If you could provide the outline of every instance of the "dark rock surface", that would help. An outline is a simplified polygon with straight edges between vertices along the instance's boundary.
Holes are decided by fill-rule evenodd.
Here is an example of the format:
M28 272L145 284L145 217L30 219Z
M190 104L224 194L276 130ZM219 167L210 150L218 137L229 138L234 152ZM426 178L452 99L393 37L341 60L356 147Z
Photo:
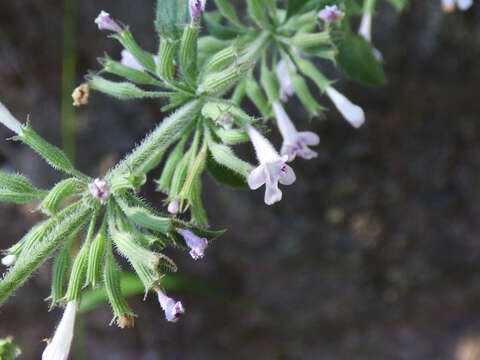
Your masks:
M284 191L284 201L272 207L264 206L262 192L231 191L206 180L204 198L213 228L229 227L229 232L209 250L204 261L192 262L185 253L173 253L183 274L245 300L242 305L226 304L211 297L188 292L174 293L187 307L187 315L177 324L168 324L153 296L143 303L140 297L128 299L139 316L134 329L122 330L108 326L111 316L107 307L83 316L74 359L131 359L406 359L471 360L480 358L480 187L480 100L480 12L477 4L466 13L442 14L437 0L415 1L400 17L390 7L382 2L373 26L374 45L383 52L389 83L375 90L341 80L341 90L366 110L367 125L354 131L323 98L323 103L331 108L324 121L309 121L293 100L290 112L302 129L313 128L322 138L317 160L294 162L298 182ZM63 3L59 1L5 0L0 3L0 99L22 120L30 113L34 128L53 143L60 144L60 107ZM89 106L77 110L77 163L81 170L93 175L101 174L103 168L120 157L164 116L155 101L120 102L95 93ZM92 21L102 8L128 23L147 49L154 50L153 1L80 1L78 21L78 83L88 69L98 69L95 59L106 51L117 58L121 48L97 30ZM43 348L41 339L50 336L61 312L47 312L46 298L49 292L49 266L44 266L0 311L0 336L13 335L24 351L23 359L38 359ZM0 141L0 166L25 172L39 186L48 187L60 177L21 144ZM22 206L0 206L1 248L6 248L18 239L39 217ZM162 197L150 186L144 191L155 206L162 207ZM0 139L12 135L1 127Z

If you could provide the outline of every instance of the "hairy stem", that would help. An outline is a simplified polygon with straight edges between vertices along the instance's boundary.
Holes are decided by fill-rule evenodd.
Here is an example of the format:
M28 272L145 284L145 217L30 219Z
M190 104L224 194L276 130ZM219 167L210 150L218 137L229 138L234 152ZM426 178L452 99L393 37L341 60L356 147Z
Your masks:
M152 132L128 155L114 168L106 175L106 181L132 173L136 175L145 174L158 165L165 150L175 141L180 137L183 131L195 117L201 109L202 101L195 100L188 103L172 114L167 118Z

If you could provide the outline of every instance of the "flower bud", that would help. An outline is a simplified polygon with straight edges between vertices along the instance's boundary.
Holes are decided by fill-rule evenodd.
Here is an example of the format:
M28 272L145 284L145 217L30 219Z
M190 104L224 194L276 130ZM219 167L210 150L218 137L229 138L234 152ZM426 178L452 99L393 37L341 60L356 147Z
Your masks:
M0 105L0 123L1 123L14 132L19 135L22 131L22 125L9 111L1 102Z
M169 204L168 207L168 212L172 214L177 214L179 210L179 201L176 199L172 199Z
M326 89L326 93L330 98L340 112L344 117L353 127L358 128L364 123L365 119L364 110L359 106L354 104L347 98L329 85Z
M336 5L331 6L327 6L318 13L317 16L323 20L327 22L330 22L338 20L343 18L345 15L343 12L338 9Z
M4 266L9 267L14 265L16 261L16 255L12 254L6 256L1 259L1 262Z
M88 185L88 187L92 196L98 199L102 205L105 205L110 195L110 192L109 187L106 181L98 178L96 178L93 182Z
M77 106L84 105L88 104L89 94L89 87L87 83L83 83L74 90L72 94L73 102L73 106Z
M121 33L123 30L110 16L110 14L102 10L95 20L94 22L98 25L98 29L101 30L109 30L117 33Z
M192 25L196 23L198 20L201 14L205 9L206 0L189 0L189 7L192 23Z

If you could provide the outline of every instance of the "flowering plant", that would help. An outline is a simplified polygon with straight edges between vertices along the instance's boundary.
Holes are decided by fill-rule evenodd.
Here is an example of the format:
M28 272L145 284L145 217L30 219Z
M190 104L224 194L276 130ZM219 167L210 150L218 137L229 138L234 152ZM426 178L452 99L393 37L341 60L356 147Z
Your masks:
M9 268L0 284L0 304L50 257L57 254L53 265L50 306L65 306L65 312L43 355L43 359L67 359L70 349L75 321L84 287L104 287L113 312L113 319L121 328L133 325L134 315L120 289L120 273L115 254L119 254L127 260L145 287L145 293L155 292L166 319L174 323L186 311L182 303L169 297L162 287L162 276L168 271L178 271L175 262L161 252L168 247L184 248L194 260L202 259L213 241L225 232L208 229L208 218L202 203L202 175L206 172L219 183L236 188L257 189L265 185L264 203L271 205L283 199L280 185L292 185L297 178L290 164L298 158L313 159L318 155L311 147L319 145L320 138L303 124L294 123L286 111L285 103L295 94L310 117L320 117L324 109L311 89L313 84L329 99L351 126L358 128L366 121L363 110L338 91L317 65L319 60L331 61L349 79L368 85L380 85L385 81L380 54L371 44L371 26L375 0L365 0L361 6L356 1L294 0L246 0L248 21L242 21L228 0L215 0L216 10L205 12L206 0L163 0L157 8L155 24L159 37L158 54L146 52L136 41L130 29L116 21L104 10L94 21L100 30L107 32L124 47L119 62L107 54L100 60L101 70L88 74L86 82L73 91L74 106L85 105L92 90L123 100L138 98L166 98L162 111L176 110L165 119L129 154L101 178L93 178L77 170L67 156L36 133L29 122L21 123L0 103L0 121L16 134L12 139L26 144L67 177L48 191L36 188L27 178L18 174L0 172L0 200L19 203L38 202L38 208L46 217L6 251L1 263ZM166 211L156 210L136 194L151 170L161 165L162 172L156 183L166 197ZM250 141L259 163L254 165L237 156L231 147ZM267 138L266 128L271 122L281 133L283 141L279 152ZM358 36L351 30L350 19L359 13L362 17ZM250 115L244 109L245 101L250 101L258 111ZM405 5L401 0L390 0L399 10ZM202 21L208 34L199 36ZM74 260L70 253L78 247ZM81 234L84 240L77 245Z

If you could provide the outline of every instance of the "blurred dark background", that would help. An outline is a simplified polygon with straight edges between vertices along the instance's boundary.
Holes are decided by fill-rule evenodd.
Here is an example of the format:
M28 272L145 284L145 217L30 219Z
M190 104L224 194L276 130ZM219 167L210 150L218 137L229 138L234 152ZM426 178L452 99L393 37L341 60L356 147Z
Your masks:
M183 275L238 299L236 304L226 303L213 294L200 294L188 291L171 293L182 301L188 311L178 324L167 323L153 295L143 302L141 295L128 300L138 315L134 329L121 330L108 324L112 316L108 306L80 316L73 359L377 359L443 359L468 360L480 359L480 178L480 125L477 118L480 113L480 9L477 3L468 12L441 13L439 0L417 0L400 16L385 2L380 1L373 27L373 43L383 53L388 84L380 88L368 88L343 80L337 83L342 92L365 109L368 121L359 131L351 128L325 98L322 103L330 108L325 120L309 120L293 99L289 111L301 130L312 128L321 135L318 159L294 161L298 182L284 190L284 200L270 208L263 204L263 192L232 191L205 179L204 201L213 227L230 229L202 261L194 262L184 253L172 252ZM22 121L29 113L33 127L51 142L61 145L62 43L64 4L60 0L2 0L0 4L0 100ZM94 92L89 105L76 110L77 167L91 175L101 175L164 117L156 101L120 102ZM129 25L144 47L154 52L157 39L152 25L154 1L100 0L78 2L76 36L76 85L88 70L100 68L95 59L106 51L118 59L121 46L96 29L93 20L102 8ZM21 359L38 359L45 345L40 340L51 335L62 311L47 312L51 260L0 310L0 338L12 334L25 353ZM26 147L12 142L0 141L0 167L23 172L38 186L48 188L60 177ZM8 248L40 217L29 206L0 205L0 248ZM156 207L161 207L163 198L150 184L144 192ZM12 136L6 129L0 128L0 139ZM278 146L279 136L272 136Z

